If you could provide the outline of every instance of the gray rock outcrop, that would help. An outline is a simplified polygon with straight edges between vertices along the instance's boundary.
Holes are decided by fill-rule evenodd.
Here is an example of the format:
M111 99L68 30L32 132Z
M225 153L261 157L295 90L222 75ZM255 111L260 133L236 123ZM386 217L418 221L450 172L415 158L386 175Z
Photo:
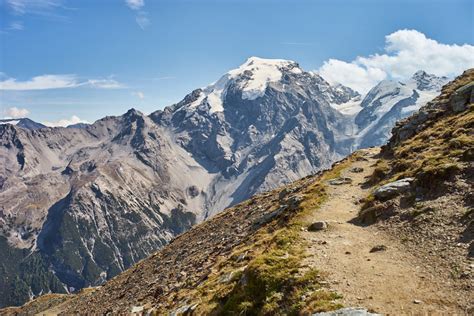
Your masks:
M411 183L415 180L412 178L406 178L388 183L376 189L373 193L374 196L378 199L383 200L388 199L401 194L410 190L411 186Z

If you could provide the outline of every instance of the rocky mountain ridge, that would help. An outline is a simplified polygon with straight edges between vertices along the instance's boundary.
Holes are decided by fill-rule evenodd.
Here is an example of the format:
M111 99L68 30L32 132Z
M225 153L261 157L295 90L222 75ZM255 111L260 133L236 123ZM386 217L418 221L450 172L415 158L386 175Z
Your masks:
M46 126L40 123L34 121L28 118L19 118L15 119L0 119L0 125L6 124L13 125L23 128L29 129L32 130L36 129L45 128Z
M423 71L418 71L408 81L404 82L389 80L383 80L368 92L360 104L361 109L354 118L354 122L356 126L356 133L355 148L363 148L373 146L382 146L391 135L391 129L397 121L409 116L416 111L423 105L430 101L439 94L442 86L448 82L447 77L438 77L428 74Z

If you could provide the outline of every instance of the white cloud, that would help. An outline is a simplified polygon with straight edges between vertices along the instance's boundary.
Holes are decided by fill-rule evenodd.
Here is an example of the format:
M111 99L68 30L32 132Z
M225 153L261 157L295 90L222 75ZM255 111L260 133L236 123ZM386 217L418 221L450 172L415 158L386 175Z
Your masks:
M17 21L10 23L10 24L8 28L8 30L19 31L19 30L23 30L24 28L23 22L19 21Z
M25 29L22 19L28 16L35 17L39 17L44 20L59 22L70 22L69 18L65 13L75 8L67 7L63 4L67 0L0 0L0 7L5 7L4 14L1 18L13 21L6 25L5 28L0 30L0 33L7 33L17 31L21 31Z
M137 23L143 31L150 23L151 23L148 17L146 12L142 11L140 11L136 17L136 21Z
M404 79L409 77L420 69L439 76L455 76L467 69L474 67L474 46L470 45L443 44L428 38L422 33L415 30L405 30L397 31L385 37L386 44L384 54L375 54L367 57L361 56L350 62L333 59L328 60L318 69L318 73L331 83L338 82L348 86L362 93L366 92L379 81L386 78Z
M6 2L10 8L14 13L18 15L31 14L41 14L51 10L62 6L62 0L6 0Z
M331 83L340 83L349 87L361 93L365 93L366 92L380 81L386 78L387 74L383 70L376 68L364 68L355 63L349 63L335 59L331 59L323 63L322 67L317 72L325 79Z
M144 5L144 0L126 0L126 3L131 9L136 10L140 10L145 4Z
M72 9L70 8L66 8L63 4L64 0L4 0L12 15L18 16L31 15L35 15L40 16L47 19L55 21L61 21L65 22L70 20L68 18L60 13L66 9Z
M145 98L144 93L140 91L135 91L137 92L133 92L132 94L142 100Z
M110 79L97 79L79 80L78 75L68 74L63 74L59 75L45 75L37 76L25 81L19 81L14 78L8 78L0 81L0 90L41 90L67 88L75 88L83 86L87 86L96 88L105 89L123 88L124 86L116 80Z
M29 110L23 108L11 107L12 108L8 108L4 113L7 118L23 118L27 116L30 113Z
M66 127L70 125L81 123L89 123L88 121L80 119L78 116L74 115L70 117L72 118L61 119L57 121L51 122L47 121L43 122L42 123L47 126L53 127L57 126Z
M138 12L136 13L135 20L136 22L143 31L150 23L151 23L149 18L148 17L148 12L144 11L143 9L145 5L145 4L144 0L125 0L126 5L133 10Z
M18 81L13 78L9 78L0 82L0 90L43 90L47 89L68 88L74 87L78 86L78 82L75 75L41 75L25 81Z
M113 89L124 88L124 85L115 80L111 79L90 79L84 84L88 84L91 86L96 88L107 89Z
M26 10L26 1L24 0L7 0L6 3L10 6L11 10L18 14L24 14Z
M160 77L156 77L150 79L152 80L167 80L176 79L176 77L174 76L162 76Z

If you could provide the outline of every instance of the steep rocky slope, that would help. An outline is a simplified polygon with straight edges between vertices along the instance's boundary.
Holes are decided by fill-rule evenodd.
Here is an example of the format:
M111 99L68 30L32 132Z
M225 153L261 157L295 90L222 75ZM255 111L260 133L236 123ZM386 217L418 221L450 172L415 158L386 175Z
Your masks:
M204 185L199 181L207 175L185 151L174 145L166 132L154 124L150 119L135 111L130 111L123 116L106 118L85 129L69 129L59 128L30 131L9 125L0 126L3 162L1 166L2 181L0 187L1 208L0 213L2 253L7 254L0 259L3 270L0 289L4 294L1 299L4 304L18 304L28 297L49 291L67 291L98 283L113 276L168 242L171 238L185 230L195 223L204 198L200 193ZM187 190L192 184L197 194L191 196Z
M252 198L191 229L160 251L104 285L75 296L55 298L59 304L35 302L25 306L26 310L9 310L13 312L47 309L51 312L140 312L145 311L185 313L252 313L295 312L304 313L335 309L343 305L363 305L381 313L444 313L469 314L473 312L472 277L472 203L474 70L470 70L442 89L441 95L406 120L398 124L390 141L377 157L377 149L357 152L321 175L311 176L279 189ZM310 223L326 223L316 227Z

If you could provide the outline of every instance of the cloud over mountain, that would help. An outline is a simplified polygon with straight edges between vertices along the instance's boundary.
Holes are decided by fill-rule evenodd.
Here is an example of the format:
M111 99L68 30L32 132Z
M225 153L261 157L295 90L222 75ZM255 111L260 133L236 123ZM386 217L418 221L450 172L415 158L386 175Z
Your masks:
M6 109L4 112L5 117L12 118L23 118L27 116L30 113L29 110L22 108L13 107Z
M439 76L454 76L459 74L465 69L474 67L474 46L467 44L461 45L440 43L435 40L426 37L426 35L418 31L403 29L390 34L385 37L386 44L384 49L385 53L366 56L360 56L350 62L334 59L329 59L318 69L318 73L331 83L338 82L348 86L362 93L366 92L379 81L386 78L403 79L409 77L418 70L422 69Z
M86 121L79 118L78 116L74 115L70 117L72 118L61 119L57 121L52 122L48 122L48 121L43 122L44 125L52 127L58 126L62 127L66 127L72 125L80 123L90 123Z

